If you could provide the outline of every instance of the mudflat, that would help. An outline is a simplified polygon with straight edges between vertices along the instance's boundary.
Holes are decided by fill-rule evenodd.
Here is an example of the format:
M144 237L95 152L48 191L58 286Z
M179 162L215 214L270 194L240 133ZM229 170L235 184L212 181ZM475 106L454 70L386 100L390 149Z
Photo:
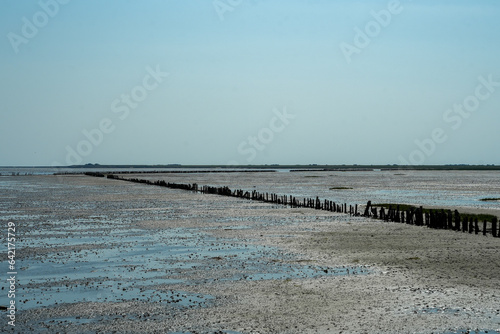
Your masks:
M50 332L91 333L96 332L155 333L425 333L500 332L500 238L393 223L304 208L297 209L245 200L83 176L26 176L0 178L0 207L3 222L11 221L16 224L18 237L16 256L18 271L16 327L2 326L4 332ZM219 182L211 176L197 175L197 182L218 185L237 184L238 175L229 180L218 174ZM260 187L269 186L274 190L281 186L244 174ZM250 187L251 180L242 180L243 176L238 181Z

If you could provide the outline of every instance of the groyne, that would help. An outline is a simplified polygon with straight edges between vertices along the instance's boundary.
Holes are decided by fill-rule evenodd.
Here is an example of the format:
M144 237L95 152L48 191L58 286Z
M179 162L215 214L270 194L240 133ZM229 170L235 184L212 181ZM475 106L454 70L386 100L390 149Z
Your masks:
M204 194L213 194L223 196L233 197L296 208L306 208L348 214L352 216L362 216L387 222L402 223L418 226L423 226L434 229L444 229L466 233L488 235L500 238L499 226L497 217L493 217L490 221L479 221L479 219L468 214L461 214L456 210L434 209L425 211L423 207L410 207L403 210L399 205L390 205L386 208L372 205L370 200L364 207L363 213L359 211L360 205L354 204L340 203L326 199L314 198L298 198L292 195L287 195L238 189L233 190L226 186L218 187L205 185L201 186L195 183L189 184L171 183L163 180L153 181L145 179L131 178L126 178L112 174L107 174L92 172L87 172L85 175L144 184L197 192Z

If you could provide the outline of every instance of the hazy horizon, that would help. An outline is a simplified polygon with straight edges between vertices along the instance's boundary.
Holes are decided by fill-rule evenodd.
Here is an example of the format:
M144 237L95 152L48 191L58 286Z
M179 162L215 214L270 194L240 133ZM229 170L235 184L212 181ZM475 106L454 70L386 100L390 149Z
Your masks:
M354 168L358 167L362 168L393 167L400 167L406 170L411 170L414 166L416 170L421 170L425 171L427 167L432 169L434 167L439 168L436 170L447 170L446 168L442 169L440 167L449 167L453 170L461 171L462 170L466 171L469 169L462 169L459 167L481 167L479 170L489 170L481 168L484 167L495 167L495 169L500 166L495 164L483 164L479 165L469 164L430 164L418 165L386 164L274 164L222 165L214 165L201 164L197 165L179 164L174 163L168 164L110 164L88 163L87 164L77 165L62 165L58 166L52 165L20 165L0 166L0 168L40 168L45 169L60 168L65 169L78 168L82 169L87 168L92 168L91 166L96 169L103 168L129 168L129 166L135 167L140 166L144 168L207 168L216 167L214 168L225 167L229 168L236 167L246 167L250 168L257 167L285 168L290 167L306 168L325 167L341 167Z
M492 0L441 2L427 0L413 1L337 1L315 0L303 1L221 0L188 2L151 0L142 2L57 0L19 1L7 0L0 4L1 31L0 56L1 85L0 166L62 166L79 164L124 165L182 164L187 165L296 165L391 165L500 164L500 157L496 154L500 140L500 3Z

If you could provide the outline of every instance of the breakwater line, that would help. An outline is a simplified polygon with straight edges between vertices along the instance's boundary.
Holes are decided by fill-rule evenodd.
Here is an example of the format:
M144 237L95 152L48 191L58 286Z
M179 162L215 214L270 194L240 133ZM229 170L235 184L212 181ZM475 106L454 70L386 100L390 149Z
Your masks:
M153 181L144 179L120 177L114 174L105 174L88 171L85 175L144 184L197 192L204 194L213 194L287 206L294 208L304 208L348 214L352 216L361 216L388 222L401 223L418 226L423 226L434 229L445 229L474 234L490 235L496 238L500 238L499 226L497 217L492 216L490 220L484 219L480 222L478 217L470 214L460 214L458 210L432 209L428 210L421 207L412 207L405 205L387 205L387 207L374 205L369 200L364 207L364 213L360 213L358 204L350 205L346 203L339 203L326 199L322 200L318 197L314 198L298 198L292 195L282 195L268 192L248 191L240 189L232 190L228 187L201 186L195 183L191 184L184 184L167 182L163 180Z

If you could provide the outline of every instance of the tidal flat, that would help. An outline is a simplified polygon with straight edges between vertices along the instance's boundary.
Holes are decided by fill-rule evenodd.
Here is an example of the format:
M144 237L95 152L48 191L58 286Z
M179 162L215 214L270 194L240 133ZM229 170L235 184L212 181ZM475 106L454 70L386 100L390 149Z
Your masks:
M146 333L425 333L500 332L500 238L386 222L336 213L284 206L80 175L0 176L0 214L4 226L13 221L16 225L17 310L15 327L2 326L2 332L93 333L99 332ZM500 215L500 202L483 202L480 198L500 196L497 172L406 172L402 175L391 172L306 172L187 174L140 174L140 178L272 192L307 197L317 196L351 204L364 204L366 200L440 206ZM4 281L0 298L2 306L9 302ZM5 260L1 269L5 276L9 269Z

